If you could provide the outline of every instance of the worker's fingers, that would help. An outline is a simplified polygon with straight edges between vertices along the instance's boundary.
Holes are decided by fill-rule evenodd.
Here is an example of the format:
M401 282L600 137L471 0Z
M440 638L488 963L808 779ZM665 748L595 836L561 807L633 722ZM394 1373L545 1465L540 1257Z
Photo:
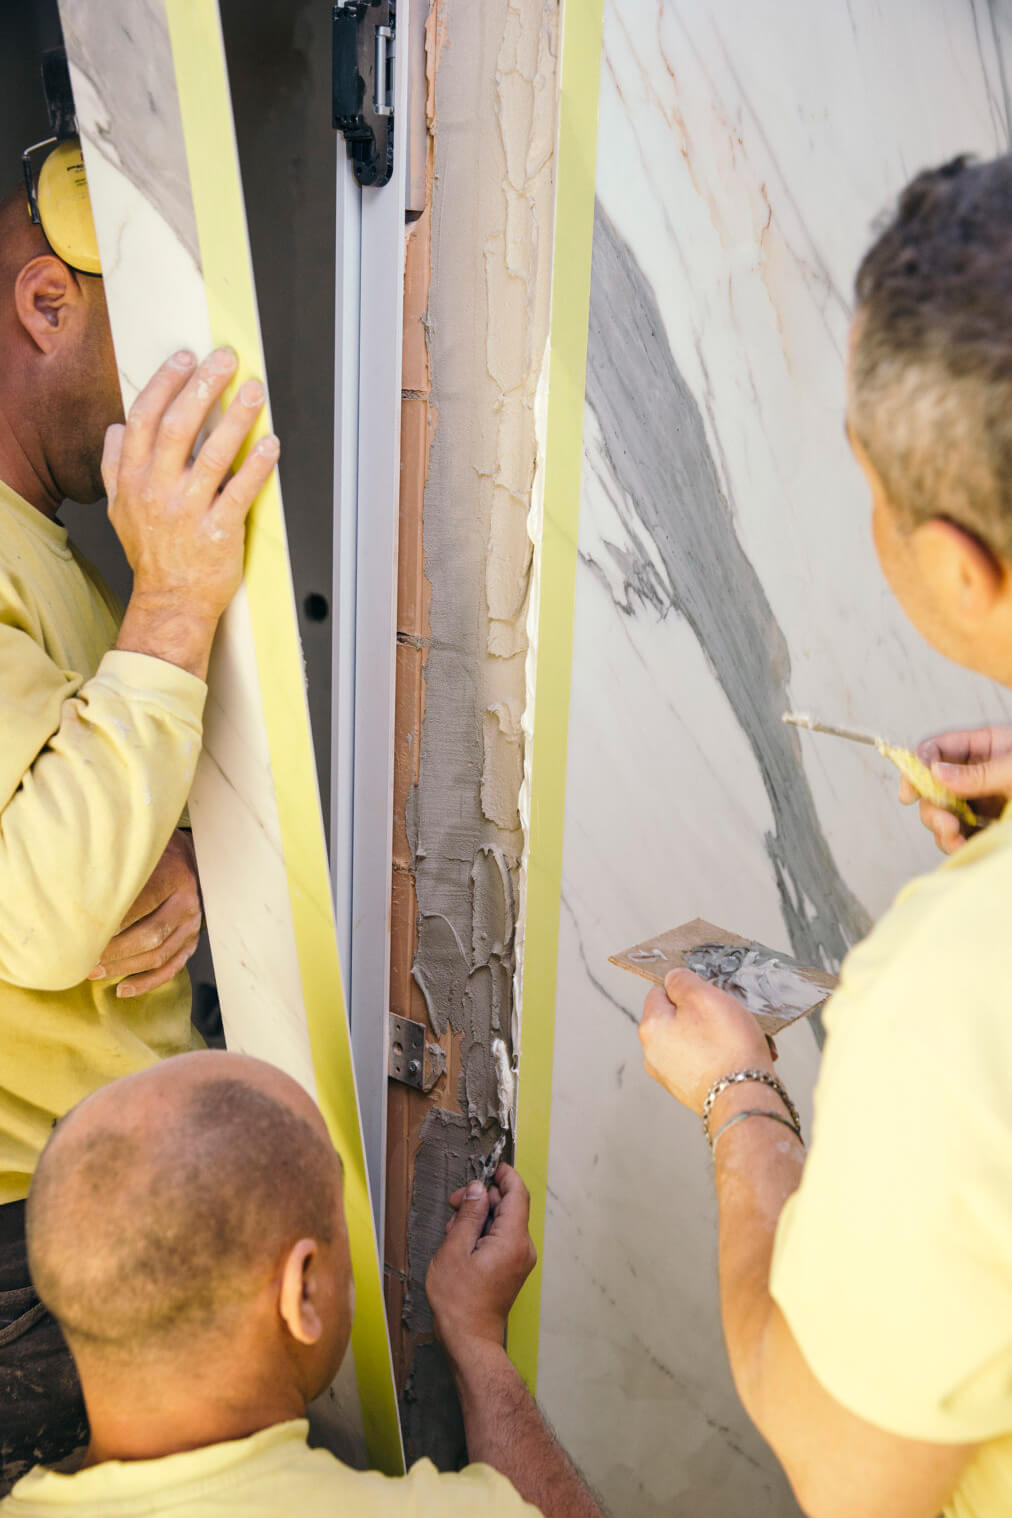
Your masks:
M939 761L963 765L988 761L1012 747L1012 732L1008 729L988 726L975 729L949 731L930 736L918 744L916 752L923 762L930 766Z
M923 799L919 807L921 819L925 827L932 832L938 847L943 853L952 854L964 841L960 820L953 814Z
M114 943L128 928L155 913L162 904L175 897L178 904L176 919L180 921L187 911L202 912L192 841L188 833L176 830L154 870L121 922Z
M200 932L186 939L176 953L161 967L148 973L136 974L121 982L117 987L117 996L124 998L149 993L172 980L182 970L197 948Z
M130 928L155 914L161 906L176 894L179 884L178 877L161 867L157 867L126 914L111 944L116 944ZM192 893L194 905L200 902L194 882Z
M644 1049L648 1049L654 1035L661 1031L670 1020L677 1016L677 1011L661 988L656 985L643 998L643 1010L640 1016L639 1037Z
M175 955L184 940L193 935L199 935L202 920L199 905L195 908L188 904L181 910L174 897L155 913L115 937L104 951L101 964L96 969L102 973L91 972L90 979L109 979L130 976L140 972L159 968Z
M915 789L909 779L905 776L901 776L899 784L899 799L902 805L908 806L913 804L919 800L919 794Z
M958 796L968 798L1009 797L1012 793L1012 754L1003 754L989 760L956 764L939 761L932 762L931 770L934 777Z
M125 425L117 423L109 426L106 432L100 469L108 503L110 506L115 497L121 458L125 435Z
M260 440L247 455L242 464L223 489L210 513L212 521L220 520L221 528L227 531L244 521L254 501L268 480L280 456L280 443L276 436L269 435Z
M686 969L676 969L669 972L665 978L664 989L668 1001L674 1006L687 1002L706 984L698 975Z
M528 1231L530 1208L530 1197L527 1187L513 1167L503 1162L497 1169L494 1180L501 1199L497 1207L490 1232L495 1235L506 1233L524 1233Z
M663 988L654 986L647 994L645 998L639 1026L639 1037L644 1046L648 1045L655 1032L676 1015L676 1009Z
M200 432L233 377L237 364L236 354L229 348L219 348L202 361L164 411L153 443L152 462L156 478L176 479L189 462Z
M145 914L133 917L110 941L102 955L101 966L111 973L120 969L124 961L159 950L179 925L193 917L200 918L199 898L195 889L184 894L173 890L163 897L155 909ZM91 978L102 978L93 974Z
M482 1233L489 1211L489 1200L487 1191L480 1181L476 1180L469 1183L451 1221L453 1227L448 1227L443 1248L453 1253L458 1253L462 1256L470 1255Z
M264 405L265 393L263 385L257 380L250 379L243 384L222 417L200 449L190 471L186 493L200 495L210 503L231 469L242 446Z
M467 1187L461 1187L449 1196L449 1204L454 1210L458 1209L465 1196ZM499 1189L493 1184L487 1188L491 1207L497 1207L502 1199Z
M122 456L122 467L132 470L146 464L152 451L161 421L167 407L181 391L194 369L197 360L192 352L181 350L173 355L163 364L136 398L127 415Z

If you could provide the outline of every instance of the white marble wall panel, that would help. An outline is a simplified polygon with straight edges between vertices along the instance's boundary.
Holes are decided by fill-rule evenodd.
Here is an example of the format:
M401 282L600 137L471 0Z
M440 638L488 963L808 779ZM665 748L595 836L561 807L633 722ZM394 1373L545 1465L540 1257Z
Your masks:
M896 805L896 776L870 751L789 732L778 719L789 704L912 741L937 727L1009 712L1006 696L928 651L891 601L873 558L866 491L843 437L844 365L854 272L877 218L915 171L967 150L988 156L1008 149L1008 8L959 0L606 0L584 465L579 546L539 1392L562 1437L616 1515L760 1518L797 1512L777 1466L740 1411L727 1371L717 1311L713 1188L699 1127L644 1076L636 1031L643 986L606 964L609 951L697 915L834 966L909 876L934 862L914 814ZM819 1050L807 1025L781 1037L782 1071L807 1116Z

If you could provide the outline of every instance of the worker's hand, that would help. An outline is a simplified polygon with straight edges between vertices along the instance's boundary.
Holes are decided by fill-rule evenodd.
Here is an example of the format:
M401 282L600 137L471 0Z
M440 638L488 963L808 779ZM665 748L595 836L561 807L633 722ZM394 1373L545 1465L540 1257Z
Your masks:
M968 800L976 813L987 820L997 818L1012 796L1012 727L993 726L974 730L959 730L943 733L923 741L917 748L918 757L931 767L934 777L957 795ZM907 806L918 801L922 822L933 835L940 850L947 855L955 852L965 841L967 832L961 820L953 814L919 797L905 776L900 782L900 801Z
M215 624L239 586L242 575L246 517L255 498L267 480L280 453L278 439L269 436L258 442L232 477L228 474L264 403L264 388L257 380L246 380L191 462L198 436L235 372L237 356L229 349L218 349L198 366L192 354L179 352L163 364L135 401L124 424L108 428L101 470L109 499L109 515L135 577L131 608L139 602L153 611L199 617Z
M478 1179L453 1194L448 1201L455 1212L447 1225L445 1240L431 1261L426 1278L426 1291L433 1313L437 1337L452 1360L459 1360L471 1343L503 1345L508 1314L520 1290L536 1262L536 1251L528 1229L530 1199L526 1186L512 1167L501 1163L488 1192ZM491 1209L492 1221L488 1234L482 1234Z
M202 910L192 837L184 830L175 831L156 868L88 978L92 980L118 980L116 996L130 997L154 990L178 975L197 947L202 921Z
M666 977L664 988L656 987L647 994L639 1031L647 1073L665 1087L680 1103L700 1115L711 1084L725 1075L744 1068L772 1071L774 1054L754 1015L735 997L709 984L689 970L672 970Z

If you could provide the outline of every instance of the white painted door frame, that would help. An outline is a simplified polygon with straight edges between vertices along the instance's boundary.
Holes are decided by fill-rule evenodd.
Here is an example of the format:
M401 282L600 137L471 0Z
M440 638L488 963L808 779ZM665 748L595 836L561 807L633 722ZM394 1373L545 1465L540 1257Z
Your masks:
M394 165L392 179L382 189L359 188L339 138L336 184L336 259L333 670L331 733L331 853L340 945L368 1168L382 1259L385 1179L393 800L393 766L402 353L410 6L423 0L398 0L395 63Z

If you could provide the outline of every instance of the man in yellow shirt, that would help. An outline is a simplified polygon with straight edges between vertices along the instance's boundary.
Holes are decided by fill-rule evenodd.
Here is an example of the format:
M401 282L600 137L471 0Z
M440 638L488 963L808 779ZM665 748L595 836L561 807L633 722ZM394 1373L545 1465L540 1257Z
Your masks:
M241 578L245 514L278 457L277 440L258 446L220 495L220 487L263 402L262 386L249 381L191 465L196 438L235 370L235 355L221 351L199 367L190 353L170 358L138 399L124 428L101 278L75 270L53 252L39 226L31 224L22 190L0 204L0 918L0 1491L34 1459L57 1459L81 1442L84 1416L73 1366L55 1326L35 1300L25 1262L23 1200L38 1156L57 1118L100 1085L193 1045L186 961L199 929L200 908L190 844L176 831L199 755L207 662L216 624ZM56 515L64 497L93 502L104 494L135 579L126 615L72 546Z
M80 1371L92 1429L85 1467L73 1475L33 1469L0 1505L4 1518L37 1518L59 1511L100 1518L183 1512L194 1518L291 1518L393 1518L485 1514L492 1518L603 1518L599 1508L545 1425L503 1347L507 1314L534 1261L527 1191L510 1166L501 1165L490 1193L477 1181L450 1200L456 1209L426 1281L437 1333L451 1361L462 1404L471 1467L444 1475L423 1459L401 1480L348 1468L328 1452L306 1447L305 1403L331 1383L348 1345L353 1311L353 1281L343 1209L341 1167L316 1106L296 1083L273 1067L241 1055L204 1051L171 1059L98 1091L62 1121L39 1162L28 1201L28 1252L38 1291L66 1332Z
M719 1273L725 1334L736 1384L748 1413L778 1455L809 1518L1005 1518L1012 1513L1012 1010L1009 993L1008 921L1012 900L1012 811L958 846L938 871L909 885L867 940L848 957L826 1019L828 1038L817 1090L811 1152L807 1159L764 1039L740 1002L682 971L647 998L641 1029L648 1072L703 1118L713 1142L720 1221ZM916 178L859 272L849 368L848 424L852 445L872 489L874 539L885 576L911 620L939 651L1009 687L1012 681L1012 159L979 164L959 160ZM958 784L958 762L985 762L1002 749L994 734L948 735L925 750L942 780ZM955 822L926 807L926 819L947 852L957 843ZM962 791L979 796L981 775L971 773Z

